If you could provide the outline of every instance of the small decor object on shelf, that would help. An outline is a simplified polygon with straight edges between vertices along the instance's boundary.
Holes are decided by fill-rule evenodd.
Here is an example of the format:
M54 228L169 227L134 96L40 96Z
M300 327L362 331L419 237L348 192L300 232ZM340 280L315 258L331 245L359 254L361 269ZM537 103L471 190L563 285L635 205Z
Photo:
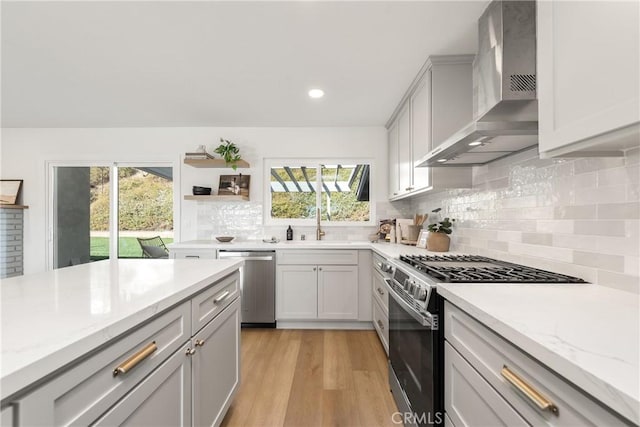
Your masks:
M421 230L418 237L416 245L417 248L421 248L425 249L427 248L427 244L428 234L429 234L428 230Z
M250 175L245 175L239 174L237 175L221 175L219 183L218 195L222 196L227 195L237 195L249 197L250 187Z
M220 138L221 144L213 151L220 155L224 159L226 164L234 170L236 170L238 166L238 161L240 161L241 157L239 153L239 148L233 143L226 139Z
M198 160L212 159L216 158L212 155L206 152L206 147L203 145L199 145L197 149L194 151L185 153L185 159L188 160Z
M2 179L4 180L0 180L0 204L13 205L17 204L18 197L22 186L23 180L6 180Z
M456 219L445 217L442 221L428 225L429 234L427 241L427 248L429 251L440 252L448 252L450 245L450 240L449 236L452 232L453 223ZM438 212L442 209L438 208L431 212Z

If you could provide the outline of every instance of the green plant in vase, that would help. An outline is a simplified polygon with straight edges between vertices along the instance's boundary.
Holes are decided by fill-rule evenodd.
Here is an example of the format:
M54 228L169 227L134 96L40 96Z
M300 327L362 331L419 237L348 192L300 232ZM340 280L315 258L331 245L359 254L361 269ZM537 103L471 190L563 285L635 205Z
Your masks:
M429 232L429 235L427 239L427 248L429 251L440 252L448 252L450 245L450 238L449 236L452 232L453 223L457 220L453 218L446 217L441 221L429 224L427 228ZM438 213L441 209L439 208L432 211Z
M220 155L224 160L227 166L230 166L233 170L237 170L237 164L241 159L239 152L239 148L232 142L226 139L220 138L221 144L213 151Z

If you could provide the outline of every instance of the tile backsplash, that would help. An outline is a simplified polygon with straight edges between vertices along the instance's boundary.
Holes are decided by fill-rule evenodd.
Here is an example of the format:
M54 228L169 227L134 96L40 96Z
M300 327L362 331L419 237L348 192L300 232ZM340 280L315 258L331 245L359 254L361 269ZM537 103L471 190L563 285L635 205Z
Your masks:
M443 210L436 215L431 214L428 223L446 217L457 218L452 236L452 250L484 255L580 277L588 281L637 293L640 291L640 148L635 148L619 158L540 159L535 148L474 169L473 188L449 190L423 196L410 201L413 212L428 212L439 207Z
M221 203L199 202L197 215L198 227L197 239L211 240L216 236L227 235L236 236L240 240L259 240L263 238L275 237L282 240L286 239L286 227L263 226L263 204L255 202L237 202ZM369 235L377 231L377 226L361 226L339 227L323 226L325 233L324 240L367 240ZM387 202L377 202L376 207L376 218L390 218L408 215L409 204L397 205ZM315 239L316 227L308 227L294 226L294 239L298 241L303 233L309 241Z

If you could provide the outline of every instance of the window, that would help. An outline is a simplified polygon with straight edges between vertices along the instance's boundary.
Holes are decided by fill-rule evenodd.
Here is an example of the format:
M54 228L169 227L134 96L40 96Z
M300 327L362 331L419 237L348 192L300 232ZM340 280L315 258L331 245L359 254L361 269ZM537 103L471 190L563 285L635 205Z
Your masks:
M373 222L372 204L370 200L370 183L371 161L337 160L314 160L294 161L290 159L266 159L265 170L269 177L265 181L269 186L267 193L265 223L278 224L290 223L301 225L315 223L318 210L320 210L320 219L325 224L368 224Z
M48 260L51 268L58 268L110 258L142 258L143 254L138 238L160 237L165 244L172 242L174 237L173 225L175 200L174 191L173 165L136 163L131 165L113 164L51 165L50 207L49 218L51 241Z

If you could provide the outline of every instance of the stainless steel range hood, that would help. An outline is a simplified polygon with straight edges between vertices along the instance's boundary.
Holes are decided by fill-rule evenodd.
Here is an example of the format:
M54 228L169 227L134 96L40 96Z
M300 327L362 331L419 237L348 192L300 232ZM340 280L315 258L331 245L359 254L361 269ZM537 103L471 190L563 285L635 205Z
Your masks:
M474 121L438 145L422 159L416 162L416 166L464 166L481 165L536 145L538 140L536 85L536 40L535 1L492 1L478 21L479 31L478 52L474 62Z

